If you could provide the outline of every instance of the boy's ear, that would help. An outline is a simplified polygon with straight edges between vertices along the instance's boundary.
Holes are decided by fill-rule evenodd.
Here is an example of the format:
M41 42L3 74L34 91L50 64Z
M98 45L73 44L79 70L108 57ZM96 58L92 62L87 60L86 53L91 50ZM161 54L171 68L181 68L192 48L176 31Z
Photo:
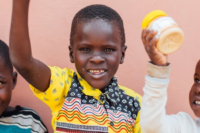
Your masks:
M69 54L71 63L74 63L73 53L73 49L72 45L69 45L68 49L69 47Z
M13 90L15 88L17 81L17 74L18 76L17 72L13 72Z
M120 62L121 65L124 61L125 55L125 54L127 47L128 46L123 46L122 49L122 54Z

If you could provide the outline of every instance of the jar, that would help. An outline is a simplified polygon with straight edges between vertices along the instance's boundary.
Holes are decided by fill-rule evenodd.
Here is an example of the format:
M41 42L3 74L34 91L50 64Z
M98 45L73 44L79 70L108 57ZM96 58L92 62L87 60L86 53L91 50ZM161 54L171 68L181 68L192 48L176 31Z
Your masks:
M160 10L155 10L146 15L142 23L142 29L146 28L158 32L158 33L154 36L158 38L158 41L156 45L157 49L164 54L169 54L175 51L182 45L184 36L183 32L178 26L176 22L170 17L168 17L166 13Z

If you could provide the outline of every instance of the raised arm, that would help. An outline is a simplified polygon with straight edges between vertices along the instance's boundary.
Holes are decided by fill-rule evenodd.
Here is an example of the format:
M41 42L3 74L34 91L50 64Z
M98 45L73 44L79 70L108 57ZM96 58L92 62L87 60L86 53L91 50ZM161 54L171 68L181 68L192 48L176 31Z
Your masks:
M46 91L49 85L51 73L49 68L43 63L33 58L31 50L31 46L29 37L28 22L28 12L29 4L30 0L13 0L13 6L12 17L10 35L10 44L9 42L10 48L10 57L12 62L14 66L17 70L26 80L27 81L36 88L41 91Z
M146 51L151 61L151 62L148 63L147 68L147 75L145 78L145 85L143 89L144 93L142 101L140 120L140 123L143 133L180 133L180 128L178 119L176 115L166 115L166 111L165 107L167 102L167 88L169 83L170 65L167 64L167 60L166 56L161 53L156 49L155 45L157 41L157 39L153 37L156 33L152 31L147 30L143 30L142 36L142 40Z

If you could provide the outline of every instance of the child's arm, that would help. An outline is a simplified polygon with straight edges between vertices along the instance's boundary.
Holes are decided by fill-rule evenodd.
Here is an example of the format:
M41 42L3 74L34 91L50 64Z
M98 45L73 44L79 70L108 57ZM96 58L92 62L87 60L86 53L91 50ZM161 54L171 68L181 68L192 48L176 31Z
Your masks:
M13 5L12 18L10 34L10 57L13 64L20 74L33 86L41 91L46 91L49 86L50 79L51 73L49 68L43 63L38 60L34 59L32 55L28 28L28 14L29 0L13 0Z
M155 45L157 41L157 39L153 37L156 33L152 31L144 30L143 31L142 36L142 40L146 51L149 57L150 57L151 63L148 63L147 69L148 73L148 74L145 78L145 85L143 89L144 93L142 101L140 120L140 123L143 133L176 133L180 132L180 123L176 115L170 116L166 115L166 111L165 108L167 100L167 89L169 81L170 65L167 64L167 60L166 56L161 53L156 49Z

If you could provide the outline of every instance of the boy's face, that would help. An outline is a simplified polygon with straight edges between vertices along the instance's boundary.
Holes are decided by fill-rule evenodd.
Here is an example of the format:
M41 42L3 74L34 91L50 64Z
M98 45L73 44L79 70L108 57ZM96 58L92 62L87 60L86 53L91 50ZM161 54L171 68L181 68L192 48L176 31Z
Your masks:
M11 98L12 91L15 86L17 75L17 73L16 72L12 74L10 70L5 66L4 61L0 60L0 116L3 112L8 106L10 102Z
M83 23L77 25L77 28L76 33L73 38L74 41L73 46L69 46L71 62L75 63L76 69L82 78L86 80L92 87L101 89L107 86L109 83L111 79L115 74L117 70L120 63L123 63L124 56L126 48L126 47L121 45L121 38L119 30L116 25L112 22L108 22L100 19L95 19L88 22L81 22Z
M189 98L190 105L195 115L200 118L200 62L199 60L196 66L194 77L194 83L190 91Z

